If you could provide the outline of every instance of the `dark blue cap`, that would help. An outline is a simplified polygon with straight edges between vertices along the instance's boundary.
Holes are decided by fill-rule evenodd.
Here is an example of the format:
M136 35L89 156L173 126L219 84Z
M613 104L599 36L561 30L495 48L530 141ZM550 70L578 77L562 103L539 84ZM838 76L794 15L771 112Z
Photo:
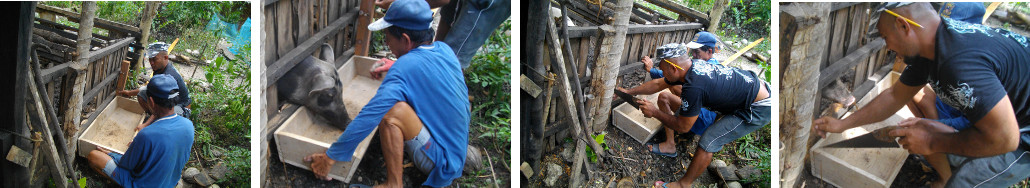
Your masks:
M395 26L409 30L423 30L430 29L433 18L433 14L428 4L425 0L396 0L390 5L383 18L374 22L368 26L368 30L375 31L381 30L391 26Z
M940 10L937 12L943 17L951 18L957 20L975 24L981 24L983 20L986 10L983 3L977 2L945 2L941 4Z
M172 76L165 74L155 74L151 79L147 86L147 92L149 96L154 98L169 99L173 99L178 96L178 92L179 88L176 80Z
M714 34L707 32L702 31L698 33L696 38L685 46L692 49L696 49L699 48L703 46L717 47L716 45L718 40L716 36Z

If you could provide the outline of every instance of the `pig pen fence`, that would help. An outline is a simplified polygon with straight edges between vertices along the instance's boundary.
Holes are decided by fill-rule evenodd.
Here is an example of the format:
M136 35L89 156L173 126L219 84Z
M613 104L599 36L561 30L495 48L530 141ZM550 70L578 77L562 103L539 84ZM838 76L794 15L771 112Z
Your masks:
M57 181L75 177L72 165L74 158L74 138L94 120L102 109L106 107L115 97L114 92L118 90L116 82L122 83L125 76L122 70L123 63L135 62L143 49L139 44L140 31L137 27L94 17L93 31L88 54L79 54L75 51L79 28L59 23L58 20L79 24L81 15L75 12L42 4L32 3L25 7L30 7L33 15L24 17L31 34L21 35L27 39L31 60L22 62L25 68L16 71L25 76L17 80L22 87L16 90L27 94L17 95L15 100L29 113L24 125L30 125L37 136L42 132L41 140L47 145L36 145L31 152L45 154L33 156L32 165L28 166L30 176L27 185L45 185L48 176ZM78 127L67 127L64 120L69 114L64 113L74 105L81 105L83 114L84 120L72 120L81 123ZM74 93L72 89L76 79L83 79L83 93ZM82 70L76 71L72 66L83 55L87 61ZM80 104L70 103L81 97ZM56 183L62 185L67 182Z

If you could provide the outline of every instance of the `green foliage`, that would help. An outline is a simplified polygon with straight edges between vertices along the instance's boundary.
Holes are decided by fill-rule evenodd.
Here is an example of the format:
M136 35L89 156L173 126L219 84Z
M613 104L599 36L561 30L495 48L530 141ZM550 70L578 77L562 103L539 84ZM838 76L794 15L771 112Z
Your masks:
M86 177L84 177L80 178L77 182L77 184L78 184L80 188L85 188L87 184Z
M250 3L246 1L229 1L225 2L209 1L172 1L170 2L164 2L162 8L159 9L154 24L158 30L173 24L177 27L182 28L203 28L208 21L217 13L225 20L232 23L241 23L250 17Z
M771 168L771 125L767 125L762 128L737 140L730 149L734 152L736 157L735 160L742 160L743 164L755 167L757 171L764 172L760 174L762 175L752 176L742 181L744 184L752 183L757 185L757 187L770 187L771 176L770 172Z
M608 150L609 148L605 143L604 137L605 139L606 132L603 132L600 134L592 136L595 142L596 142L601 146L603 150ZM596 163L597 161L597 157L595 153L593 151L591 147L586 147L586 152L588 157L590 161Z
M771 2L768 0L746 1L742 0L737 0L737 2L732 2L730 7L726 11L723 16L723 20L727 20L720 27L743 31L743 33L739 32L738 33L750 38L752 37L768 35L769 32L770 34Z
M229 183L230 186L225 187L245 187L249 186L251 176L250 175L250 153L249 148L244 147L230 146L228 152L225 153L225 161L230 173L227 174L225 179L221 180L220 183Z
M202 67L205 72L203 80L211 84L208 88L202 87L198 78L189 84L192 98L194 102L191 117L195 125L195 139L194 148L205 158L213 157L211 151L225 151L222 158L231 172L219 184L230 185L227 187L248 187L250 182L250 161L249 140L251 134L250 127L250 79L250 65L246 62L249 58L250 45L243 47L238 57L242 57L234 61L226 60L219 56L208 65Z
M478 134L480 138L486 138L489 143L493 143L494 149L500 149L506 151L510 149L510 87L510 36L509 32L511 26L509 20L500 26L481 48L479 52L473 57L472 64L465 71L466 82L471 96L472 114L472 125L478 125L473 131L474 135Z

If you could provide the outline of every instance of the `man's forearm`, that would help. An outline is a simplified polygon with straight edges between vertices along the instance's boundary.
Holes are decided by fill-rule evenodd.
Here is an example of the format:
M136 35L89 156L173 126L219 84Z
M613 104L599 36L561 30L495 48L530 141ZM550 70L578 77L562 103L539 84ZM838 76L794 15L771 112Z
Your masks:
M945 134L934 138L931 144L931 149L936 152L953 154L971 157L985 157L994 156L1013 151L1017 148L1011 146L1008 142L1015 142L1018 148L1018 139L1014 140L1002 139L1003 136L994 136L981 131L976 128L970 128L956 133Z
M901 109L904 105L910 101L912 96L905 96L905 93L895 93L901 91L896 91L897 87L891 87L877 96L868 104L858 110L847 118L843 120L847 127L845 129L873 123L885 120L886 119Z
M646 82L641 85L637 87L627 89L627 94L634 95L644 95L653 94L667 88L671 85L666 84L663 79L653 79L653 80Z

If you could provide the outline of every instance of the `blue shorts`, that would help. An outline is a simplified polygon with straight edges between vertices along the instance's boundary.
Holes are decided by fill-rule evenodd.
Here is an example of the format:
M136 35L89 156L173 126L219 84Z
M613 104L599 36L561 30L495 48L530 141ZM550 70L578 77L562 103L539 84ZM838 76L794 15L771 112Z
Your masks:
M426 152L422 149L435 149L436 147L431 146L432 140L431 136L424 126L419 133L414 139L408 140L404 142L405 148L405 153L410 156L415 166L421 171L428 174L434 168L435 164L426 154Z
M971 127L972 123L958 110L946 104L938 97L937 97L935 101L935 106L937 111L938 117L938 121L950 126L958 130L962 130Z
M708 127L714 122L718 114L709 110L705 108L701 108L701 111L697 119L691 128L690 131L697 135L703 135L703 134Z
M479 49L496 29L506 20L510 17L511 0L454 0L440 8L441 19L441 23L450 23L451 26L449 31L442 41L449 45L454 51L460 62L463 70L468 67L472 58Z

